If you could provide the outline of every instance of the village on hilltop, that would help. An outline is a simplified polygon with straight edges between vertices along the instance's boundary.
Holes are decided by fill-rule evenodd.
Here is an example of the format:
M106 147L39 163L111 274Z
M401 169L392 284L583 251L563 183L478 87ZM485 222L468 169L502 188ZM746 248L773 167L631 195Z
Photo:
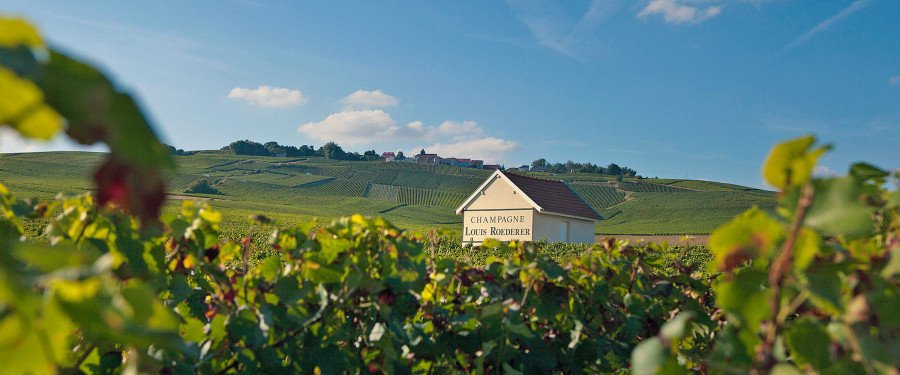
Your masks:
M436 165L440 164L465 168L470 168L490 170L495 170L503 168L499 165L495 164L484 164L483 160L464 158L459 158L453 157L443 158L436 154L428 153L423 149L411 158L404 156L402 151L397 153L391 152L383 152L381 156L386 162L407 162L421 164L432 164ZM529 170L528 164L517 168L519 170Z

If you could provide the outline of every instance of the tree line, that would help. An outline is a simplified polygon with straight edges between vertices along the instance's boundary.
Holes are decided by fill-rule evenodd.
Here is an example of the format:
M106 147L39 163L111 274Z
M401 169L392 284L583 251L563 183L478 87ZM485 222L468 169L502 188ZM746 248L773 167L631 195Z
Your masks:
M609 175L633 177L639 177L636 171L630 168L611 163L604 167L588 162L580 163L574 162L570 160L565 163L558 162L554 163L548 162L546 159L542 158L532 162L530 167L532 171L556 173L589 173Z
M221 149L227 151L231 151L237 155L268 156L302 157L307 156L315 156L338 160L365 161L379 160L380 157L375 150L368 150L361 154L357 152L347 152L340 146L334 142L329 142L318 148L311 145L302 145L298 147L286 145L281 145L274 141L267 142L263 144L247 140L238 140Z

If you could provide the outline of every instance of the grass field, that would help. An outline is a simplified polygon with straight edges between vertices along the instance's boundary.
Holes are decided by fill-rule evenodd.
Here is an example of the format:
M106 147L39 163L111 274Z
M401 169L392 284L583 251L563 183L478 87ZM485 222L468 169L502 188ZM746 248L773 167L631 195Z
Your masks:
M461 219L452 211L492 172L439 165L422 165L407 163L337 161L314 157L302 158L283 158L234 155L223 151L205 151L193 155L175 157L179 168L169 178L168 194L209 199L213 206L223 211L227 223L240 224L238 233L250 228L248 215L263 214L276 220L277 225L286 226L312 220L327 221L354 213L383 216L399 226L422 232L435 228L453 233L460 231ZM743 210L756 205L766 209L774 208L775 200L771 192L726 183L678 179L628 179L618 182L612 176L534 173L538 177L564 180L606 219L598 223L596 232L606 234L705 234ZM0 154L0 180L19 196L51 198L59 192L81 192L91 189L90 175L103 154L82 152L48 152L20 154ZM211 195L184 194L184 190L195 180L204 178L223 194ZM166 206L172 210L180 203L173 199ZM232 232L228 237L244 235Z

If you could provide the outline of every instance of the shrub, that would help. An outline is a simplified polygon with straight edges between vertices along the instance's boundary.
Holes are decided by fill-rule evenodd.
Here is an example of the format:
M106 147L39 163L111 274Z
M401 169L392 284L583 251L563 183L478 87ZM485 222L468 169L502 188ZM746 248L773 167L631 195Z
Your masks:
M211 185L207 179L198 179L193 182L185 191L185 193L202 194L221 194L221 192L216 189Z

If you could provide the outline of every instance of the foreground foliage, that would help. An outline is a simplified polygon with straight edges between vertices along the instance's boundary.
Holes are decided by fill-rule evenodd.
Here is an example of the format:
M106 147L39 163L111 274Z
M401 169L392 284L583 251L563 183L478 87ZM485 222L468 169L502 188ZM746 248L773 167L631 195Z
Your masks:
M546 372L563 373L631 372L640 373L897 373L900 300L897 275L900 270L900 192L885 190L888 173L866 164L855 164L847 177L810 178L818 156L827 151L808 136L776 146L763 169L767 181L781 190L774 214L753 208L715 231L710 240L711 259L689 248L673 251L654 245L634 247L611 240L584 250L559 245L486 241L483 247L499 257L437 260L436 253L460 251L433 241L418 241L382 219L354 215L320 229L311 224L279 229L270 234L266 251L253 252L254 231L238 242L223 240L222 214L205 204L185 202L177 212L159 215L165 189L161 176L172 164L136 104L94 68L46 48L37 32L23 20L0 18L0 121L28 137L48 139L65 127L68 135L84 143L106 142L112 151L95 174L97 194L60 195L49 201L19 200L0 183L0 362L8 373L88 372L241 373L277 372L494 373ZM41 241L22 223L27 220L49 220ZM570 262L556 262L549 255L573 254ZM271 221L268 217L254 216L261 225Z
M249 249L236 242L219 243L219 214L207 206L186 202L180 214L163 217L166 230L141 231L136 219L94 206L90 194L51 201L64 209L48 226L54 246L3 241L5 333L1 338L12 345L0 351L2 357L18 359L19 370L42 372L55 368L79 368L85 372L131 365L146 371L166 369L178 372L261 371L285 370L333 373L356 367L393 373L441 371L612 371L627 367L628 353L641 338L652 336L674 311L707 311L708 287L687 275L664 277L665 261L657 248L630 248L612 242L593 249L563 268L546 256L538 256L536 244L489 244L508 254L504 259L491 258L483 268L452 260L433 262L423 244L409 240L401 230L381 220L354 216L322 229L298 228L273 232L269 242L279 252L249 267ZM6 234L17 234L18 216L38 215L31 204L13 199L4 191Z
M883 189L889 173L864 163L854 164L846 177L810 178L817 159L828 147L814 148L815 140L811 137L802 137L779 145L773 149L762 170L767 181L782 190L776 217L755 208L743 213L714 232L708 244L714 257L711 266L722 274L713 285L716 301L716 314L724 317L722 328L715 336L714 349L698 368L685 359L695 360L692 352L684 353L678 346L683 336L706 331L706 325L693 323L699 316L693 313L682 314L664 327L658 336L643 343L633 352L632 361L638 373L673 373L689 369L715 372L859 374L896 373L900 360L900 347L897 343L900 330L900 191Z

